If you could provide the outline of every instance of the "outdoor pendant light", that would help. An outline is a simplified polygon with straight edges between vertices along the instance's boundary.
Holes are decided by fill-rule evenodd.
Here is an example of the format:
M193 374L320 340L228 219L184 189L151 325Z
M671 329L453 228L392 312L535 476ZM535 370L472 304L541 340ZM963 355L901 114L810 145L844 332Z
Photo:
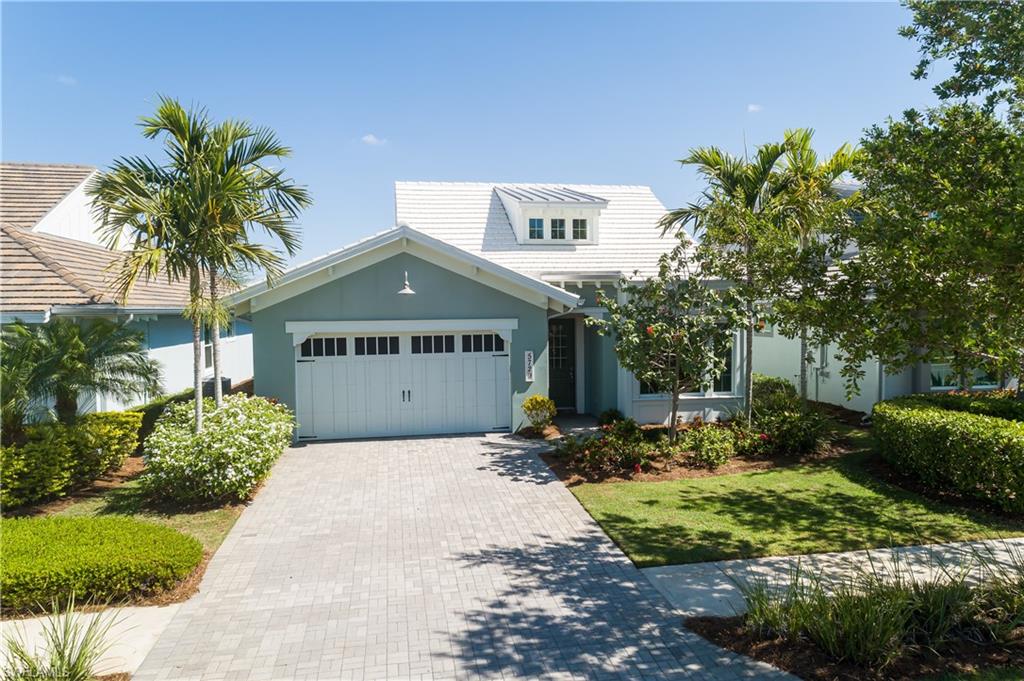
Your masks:
M404 274L404 284L401 290L397 292L400 295L414 295L415 291L410 287L408 279L408 275L407 270Z

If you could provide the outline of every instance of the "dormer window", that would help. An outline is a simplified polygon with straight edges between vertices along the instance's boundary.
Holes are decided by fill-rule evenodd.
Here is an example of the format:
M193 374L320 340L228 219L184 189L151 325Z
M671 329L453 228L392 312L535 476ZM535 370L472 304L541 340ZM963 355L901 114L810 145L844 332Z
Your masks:
M529 239L534 240L539 240L544 238L544 222L543 218L529 218Z
M587 219L583 218L577 218L572 220L572 236L573 240L588 240L587 225Z
M598 243L600 215L609 203L605 199L587 194L571 188L551 185L511 185L495 187L495 193L502 203L518 242L523 245L572 247L578 245L591 245Z
M554 240L564 240L566 237L566 230L565 219L561 218L553 218L550 220L551 226L551 233L550 238Z

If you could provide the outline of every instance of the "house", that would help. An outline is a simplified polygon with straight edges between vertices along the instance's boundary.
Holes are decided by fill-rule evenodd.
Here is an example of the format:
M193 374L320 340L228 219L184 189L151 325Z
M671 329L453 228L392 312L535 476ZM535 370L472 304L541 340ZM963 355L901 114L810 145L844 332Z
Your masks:
M643 422L667 422L670 412L669 397L643 385L617 363L611 339L597 334L584 320L603 313L596 292L616 297L619 278L654 275L659 257L676 244L671 237L663 238L657 224L666 209L647 186L400 182L395 185L396 227L290 269L272 288L258 282L232 297L236 315L253 323L254 391L291 405L297 413L299 439L313 439L515 430L524 425L523 400L534 393L551 397L561 412L597 414L612 407ZM681 404L682 417L716 418L739 408L742 394L742 343L734 343L728 370L708 392L686 395Z
M163 390L171 394L192 386L192 323L181 316L189 297L186 283L140 280L125 302L116 300L112 283L122 254L104 246L85 191L87 183L98 170L90 166L29 163L0 163L0 322L7 323L17 320L36 325L55 317L68 317L86 323L91 319L102 318L126 321L144 333L149 355L161 362ZM223 332L224 375L237 384L252 376L251 337L247 321L238 320ZM106 394L83 400L82 411L111 410L127 407ZM207 342L205 375L212 376L212 353Z

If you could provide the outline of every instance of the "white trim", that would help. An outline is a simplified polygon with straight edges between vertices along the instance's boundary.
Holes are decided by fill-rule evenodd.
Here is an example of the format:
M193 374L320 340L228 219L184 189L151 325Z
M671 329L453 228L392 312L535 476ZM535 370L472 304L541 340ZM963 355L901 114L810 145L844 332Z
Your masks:
M30 311L20 312L16 311L10 312L0 312L0 324L7 324L21 321L26 324L38 324L48 322L50 317L50 310L45 311Z
M511 331L518 329L518 319L512 318L478 319L434 319L388 320L322 321L285 321L285 332L293 335L293 346L301 345L309 336L319 333L399 333L461 331L494 331L507 343L511 343Z
M580 302L579 297L555 286L515 271L418 231L407 225L400 225L391 229L291 269L279 278L274 287L278 288L324 270L330 270L335 266L393 243L397 242L401 251L410 251L409 244L416 244L432 252L440 253L478 270L492 275L506 284L511 283L545 298L543 306L547 308L549 301L565 307L576 307ZM248 301L268 292L270 288L265 281L259 281L226 298L228 305L236 305Z
M575 344L574 355L575 353L575 385L576 393L575 397L576 405L576 413L581 414L586 413L585 368L584 354L585 348L584 338L585 326L583 317L576 317L574 330Z

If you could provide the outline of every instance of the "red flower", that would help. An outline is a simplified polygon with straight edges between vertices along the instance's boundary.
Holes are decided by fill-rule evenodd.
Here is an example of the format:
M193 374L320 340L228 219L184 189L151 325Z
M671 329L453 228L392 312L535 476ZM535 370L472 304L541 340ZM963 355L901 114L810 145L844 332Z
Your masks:
M640 463L636 463L633 468L634 474L638 474L642 472L642 468Z
M763 441L769 440L769 436L765 433L760 433L759 435L759 439Z
M654 330L653 326L648 326L646 327L646 331L648 335L654 335Z

